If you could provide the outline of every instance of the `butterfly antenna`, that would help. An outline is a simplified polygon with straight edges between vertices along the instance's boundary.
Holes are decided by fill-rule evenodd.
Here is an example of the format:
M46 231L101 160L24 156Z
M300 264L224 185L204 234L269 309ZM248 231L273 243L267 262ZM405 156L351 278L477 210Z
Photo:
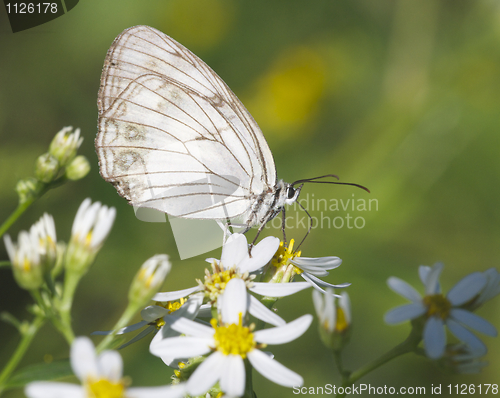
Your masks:
M310 224L307 232L295 250L295 252L297 252L309 234L312 229L314 220L313 219L311 215L309 213L301 203L297 201L296 203L298 203L301 208L305 211L310 220Z
M336 175L332 174L328 174L323 176L306 179L298 180L291 184L292 187L297 184L310 183L332 184L343 185L348 185L357 187L362 189L370 193L369 189L359 184L343 182L333 181L317 181L320 179L330 177L334 178L338 180L340 178Z

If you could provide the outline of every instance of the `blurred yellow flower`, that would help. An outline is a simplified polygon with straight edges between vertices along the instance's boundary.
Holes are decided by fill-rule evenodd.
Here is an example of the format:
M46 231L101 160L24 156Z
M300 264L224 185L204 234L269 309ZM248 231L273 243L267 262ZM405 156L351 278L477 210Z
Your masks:
M274 130L279 134L286 134L287 139L292 134L299 132L301 127L313 118L317 110L319 102L323 96L325 89L326 66L319 54L310 48L304 47L294 47L280 54L267 73L259 79L254 96L247 101L250 110L263 130L269 129Z

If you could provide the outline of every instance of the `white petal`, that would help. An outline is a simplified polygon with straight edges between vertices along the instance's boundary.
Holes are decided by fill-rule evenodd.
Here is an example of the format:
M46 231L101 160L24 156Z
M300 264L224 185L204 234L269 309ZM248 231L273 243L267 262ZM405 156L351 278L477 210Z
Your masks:
M422 298L418 291L409 284L401 279L395 277L391 277L387 280L387 284L391 290L413 302L421 302Z
M397 307L387 312L384 317L384 321L389 324L396 324L412 319L414 319L422 315L426 312L426 307L421 303L412 303Z
M198 356L206 354L211 351L211 347L215 345L213 339L206 338L190 337L179 336L165 339L159 341L155 344L150 344L150 351L153 355L161 357L166 356L164 357L181 358Z
M203 301L204 296L203 292L190 297L178 310L173 313L173 315L186 318L191 320L196 318Z
M313 279L312 281L313 276L305 272L304 272L299 275L305 280L315 289L322 293L325 293L325 290L324 290L320 287L318 285Z
M341 297L339 301L339 305L340 307L343 311L346 318L347 323L350 324L351 322L351 307L349 295L345 292L341 292Z
M245 369L243 359L238 355L227 355L224 361L224 367L220 380L220 385L221 389L227 396L231 396L238 397L244 395L245 385Z
M329 287L332 288L343 288L347 287L351 285L351 283L346 283L334 284L328 283L307 272L304 272L300 274L305 280L309 281L309 283L314 282L319 286L321 286L325 288ZM337 296L338 298L338 295L334 295Z
M479 272L474 272L461 279L447 294L447 298L451 303L452 305L457 306L461 305L467 302L480 293L481 290L486 286L487 282L487 277L483 273Z
M103 378L110 380L110 381L117 382L121 379L123 370L123 363L122 359L120 355L117 351L103 351L98 357L97 362L99 370L99 375Z
M436 294L440 292L439 278L441 273L444 266L442 263L436 263L431 269L426 278L424 283L425 287L425 294L428 295Z
M459 308L455 308L450 311L450 316L457 321L466 326L472 329L493 337L497 336L497 331L495 327L489 322L483 318L471 312Z
M251 291L257 294L265 296L274 297L283 297L288 296L308 288L312 286L307 282L279 283L274 283L254 282L253 287L249 289Z
M141 310L141 316L144 321L151 322L155 321L160 318L162 318L168 314L169 312L166 308L161 306L155 305L151 305Z
M186 385L186 388L189 394L195 396L203 394L208 390L221 378L224 367L225 356L217 351L216 351L205 359L191 375Z
M241 262L248 257L248 245L246 237L243 234L235 233L228 238L223 248L221 258L221 262L224 269L228 269L239 264Z
M326 296L320 292L316 290L313 290L312 294L313 302L314 307L317 314L321 321L323 321L324 313L325 313L324 309L326 305Z
M200 308L197 315L198 318L211 318L212 316L212 306L209 302L208 304L203 304Z
M446 342L446 335L444 325L442 319L434 316L431 316L427 321L424 328L423 334L424 346L427 356L432 359L436 359L441 357L444 354Z
M177 385L172 385L156 387L132 388L127 389L126 394L126 398L180 398L184 396L186 392L185 383L181 383Z
M71 346L70 358L71 366L75 375L84 383L89 377L98 378L99 376L96 354L94 346L91 340L86 337L76 337Z
M243 280L238 278L232 278L227 284L220 300L218 301L223 323L228 324L238 324L240 313L244 319L249 303L249 295L247 291L246 286Z
M447 319L446 324L453 335L467 345L474 351L482 355L486 354L487 350L486 346L484 344L480 339L467 329L451 319Z
M96 247L102 244L103 240L106 238L110 231L114 222L116 215L116 208L112 207L108 209L107 206L103 206L99 212L98 218L93 230L90 245L91 243L91 247Z
M249 313L255 317L267 323L277 326L284 325L286 322L278 315L273 311L268 308L257 299L253 296L249 295L250 298Z
M334 269L340 266L342 261L339 257L331 256L329 257L313 258L301 257L297 257L292 260L290 262L305 271L314 270L329 270Z
M86 396L84 388L82 386L74 384L58 382L47 382L41 381L39 382L33 382L28 384L25 388L25 395L29 398L85 398Z
M251 253L251 257L247 257L242 260L238 265L239 270L244 273L245 272L253 272L259 269L268 263L272 258L276 252L279 247L280 240L275 237L266 237L260 242L252 248Z
M91 200L90 198L86 198L81 204L79 207L75 216L74 222L72 228L72 235L75 235L80 230L80 226L84 219L87 212L87 210L90 206L91 204Z
M267 329L261 330L254 332L254 337L257 342L268 344L283 344L294 340L303 334L307 330L311 323L313 318L311 314L306 314L285 325Z
M202 287L200 286L196 286L194 287L185 289L177 291L167 292L161 292L156 294L152 299L154 301L165 302L177 300L181 298L185 297L193 293L202 289Z
M425 285L425 282L430 271L431 271L431 267L422 265L418 268L419 277L422 283Z
M303 386L303 377L287 368L261 351L254 349L247 354L249 361L256 370L265 377L277 384L287 387Z
M210 338L214 335L215 331L212 327L201 324L185 318L180 318L173 316L166 317L165 320L170 326L170 327L178 332L191 336L205 338Z

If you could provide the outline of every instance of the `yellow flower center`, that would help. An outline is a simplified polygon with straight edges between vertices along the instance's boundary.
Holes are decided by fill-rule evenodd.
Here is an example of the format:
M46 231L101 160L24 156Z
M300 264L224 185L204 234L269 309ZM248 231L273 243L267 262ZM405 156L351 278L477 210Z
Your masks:
M213 272L211 273L207 270L205 270L205 279L203 283L198 279L198 283L204 287L205 295L211 301L216 301L218 295L223 293L228 282L234 278L239 278L245 281L246 286L251 286L251 282L254 276L249 276L248 273L240 274L235 267L224 269L222 264L218 264L214 261L212 264L212 268Z
M216 318L211 320L211 324L215 331L214 338L217 350L221 352L225 355L238 355L245 359L247 353L254 349L256 346L252 332L253 328L242 326L242 315L240 312L239 319L239 323L221 326L217 326Z
M101 379L101 380L89 382L87 385L87 398L125 398L124 394L125 388L124 384L120 381L121 382L114 383L110 381L105 379Z
M83 244L87 247L90 247L91 242L92 238L92 231L91 231L86 235L85 239L85 243Z
M30 261L26 258L24 258L23 265L22 267L23 271L28 272L31 270L31 265Z
M342 332L348 328L349 326L344 312L341 307L337 307L337 316L335 328L338 332Z
M435 294L433 295L429 295L424 297L423 301L427 308L427 314L426 312L427 317L434 316L439 316L442 320L448 318L452 306L448 299L441 294Z
M271 260L271 264L277 268L290 264L290 260L294 259L296 257L300 257L302 251L294 252L293 249L294 243L294 239L291 239L288 246L284 246L284 242L280 242L280 245L277 251ZM293 265L295 273L299 274L303 272L301 269L294 265Z
M182 298L177 301L169 301L165 303L160 302L156 302L155 304L162 307L166 308L168 310L168 314L171 314L176 311L187 301L185 298ZM166 322L164 321L163 317L157 319L153 322L149 324L154 325L158 330L165 325Z

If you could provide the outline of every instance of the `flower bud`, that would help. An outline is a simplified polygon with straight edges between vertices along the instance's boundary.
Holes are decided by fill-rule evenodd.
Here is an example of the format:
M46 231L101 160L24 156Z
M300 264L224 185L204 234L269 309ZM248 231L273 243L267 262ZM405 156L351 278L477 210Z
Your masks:
M338 301L335 300L335 296L332 288L327 288L325 294L321 294L318 290L313 290L313 301L319 321L319 331L321 339L326 346L335 350L341 350L348 342L350 335L351 314L350 307L350 301L347 293L343 292Z
M38 180L34 178L29 177L21 180L17 183L16 187L16 191L18 194L20 203L24 203L34 198L38 195L39 185L40 184Z
M48 183L56 179L60 168L59 163L53 156L48 153L46 153L38 157L35 168L35 172L37 179L45 183Z
M87 175L90 170L90 164L86 157L82 155L79 155L74 158L67 167L65 173L66 178L70 179L75 181L83 178Z
M82 142L84 138L80 138L80 129L77 129L72 133L73 127L65 127L60 131L56 134L50 145L49 149L49 153L58 161L61 167L67 166L70 162L76 155L76 153Z
M43 269L40 264L40 258L38 250L38 243L34 235L25 231L21 231L18 236L18 241L15 245L8 234L4 236L4 241L13 269L14 278L20 287L27 290L39 289L44 282L43 275Z
M171 268L171 264L167 255L162 254L160 255L156 255L147 260L141 267L134 279L129 290L129 301L138 307L146 305L159 290Z
M38 250L40 257L40 263L44 270L44 272L50 272L55 265L57 258L57 243L55 226L54 221L52 216L45 213L38 222L33 225L30 230L31 234L35 235L38 245Z

